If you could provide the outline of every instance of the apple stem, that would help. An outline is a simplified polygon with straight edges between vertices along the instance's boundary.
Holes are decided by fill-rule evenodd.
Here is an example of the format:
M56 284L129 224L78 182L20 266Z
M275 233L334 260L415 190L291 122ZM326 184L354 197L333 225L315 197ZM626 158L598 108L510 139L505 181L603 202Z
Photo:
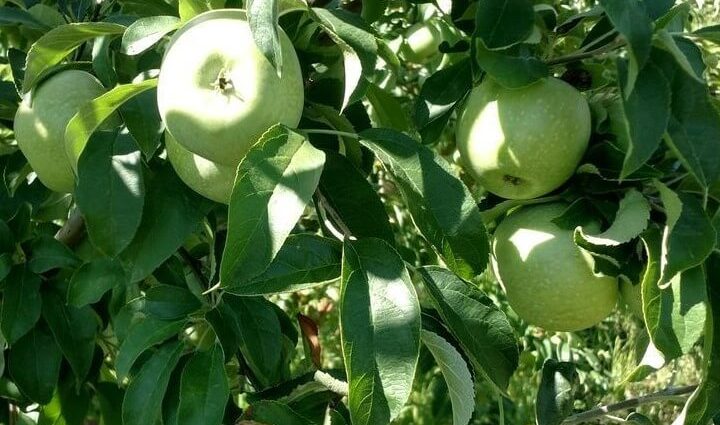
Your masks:
M594 419L605 417L610 413L626 410L637 407L643 404L679 399L684 399L686 395L690 394L697 389L697 385L668 388L662 391L625 400L618 403L602 406L580 413L570 416L563 421L561 425L571 425L575 424L586 423Z
M553 66L589 58L613 51L626 45L626 41L619 38L618 40L596 49L585 52L580 52L547 60L546 63L549 66Z

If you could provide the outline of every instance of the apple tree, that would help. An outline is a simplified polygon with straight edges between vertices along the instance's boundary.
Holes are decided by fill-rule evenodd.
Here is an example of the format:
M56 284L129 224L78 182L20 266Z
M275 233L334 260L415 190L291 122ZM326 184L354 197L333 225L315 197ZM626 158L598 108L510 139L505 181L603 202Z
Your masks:
M665 0L0 0L0 424L134 425L249 424L561 424L604 423L720 425L720 34L719 5Z

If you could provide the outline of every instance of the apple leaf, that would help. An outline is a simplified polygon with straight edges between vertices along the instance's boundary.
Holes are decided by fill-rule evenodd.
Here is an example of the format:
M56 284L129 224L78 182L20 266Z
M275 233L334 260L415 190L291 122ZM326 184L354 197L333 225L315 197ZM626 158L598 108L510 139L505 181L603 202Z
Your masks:
M376 123L376 126L392 128L399 131L408 131L410 128L410 121L398 98L394 96L387 91L374 84L370 83L366 94L367 100L370 104L372 108L370 113L371 117ZM427 80L423 86L424 88L427 84Z
M72 268L79 265L80 261L73 251L61 242L50 235L41 235L32 242L31 249L31 254L28 263L29 270L34 273L44 273L51 270L59 268Z
M345 80L345 87L341 112L345 109L350 103L363 75L371 75L374 71L378 53L378 46L371 28L358 15L339 9L311 8L311 15L323 29L340 48L343 52Z
M505 392L511 377L518 365L519 357L516 339L512 327L504 313L481 291L472 285L464 281L447 269L432 266L418 269L431 302L438 312L444 323L459 342L470 360L476 372L487 378L500 392Z
M121 52L131 56L138 55L144 52L153 46L166 35L179 27L181 22L180 19L174 16L153 16L138 19L126 29L122 37Z
M188 189L177 176L169 163L165 163L157 169L151 178L145 180L146 194L142 219L133 239L119 256L127 270L130 282L137 282L148 276L178 249L189 235L198 228L201 221L212 207L213 203Z
M67 303L72 306L79 307L98 302L106 292L113 288L123 286L126 280L125 273L121 265L117 260L105 258L101 258L84 264L80 267L76 269L71 278L68 289L67 298Z
M574 393L579 385L579 376L573 363L567 362L559 362L549 357L542 365L541 380L536 399L535 408L537 420L537 425L559 425L573 412Z
M198 424L211 425L221 425L230 392L224 366L225 361L221 345L215 344L209 351L195 353L185 366L182 372L179 395L179 402L177 418L177 425L194 425Z
M528 38L532 32L535 21L535 15L532 1L528 0L479 0L475 16L475 32L472 36L484 42L488 49L499 49L508 47L521 42Z
M628 242L640 235L647 227L650 216L650 206L647 200L641 193L634 189L630 189L625 194L619 205L614 221L608 229L601 233L596 235L586 235L581 228L575 229L586 242L594 245L617 246Z
M3 291L2 308L0 319L0 328L4 337L11 346L31 330L41 316L41 306L40 289L41 281L39 276L30 272L25 266L14 266L5 279Z
M516 56L507 52L499 51L495 51L487 48L479 38L476 45L475 54L478 65L489 75L502 86L509 88L519 88L527 86L542 78L549 76L549 70L546 64L537 58L530 56Z
M183 352L184 344L180 341L173 341L165 344L158 348L144 364L137 374L132 380L126 391L122 405L122 424L127 425L146 425L156 423L161 414L162 402L166 392L170 378Z
M629 59L628 71L623 78L624 96L628 96L633 92L638 76L639 70L643 67L650 56L652 41L652 22L645 9L645 4L637 0L599 0L602 6L611 22L628 43Z
M440 336L424 329L421 334L422 341L434 357L445 379L447 385L453 413L453 425L464 425L468 424L472 416L475 404L475 391L473 379L467 364L459 352L453 346Z
M348 404L353 424L362 425L388 423L400 413L411 392L419 355L421 322L419 300L402 258L389 244L377 238L367 238L356 241L344 241L340 304L340 324L343 358L346 366L349 388Z
M117 256L131 241L141 222L145 192L141 155L135 142L129 134L114 132L100 132L94 134L80 158L78 165L78 181L75 193L77 204L83 214L91 241L98 250L111 257Z
M49 403L57 386L62 358L62 354L52 335L47 332L36 327L13 344L8 357L8 369L15 385L19 388L22 393L34 402L43 405Z
M692 195L685 193L676 193L657 180L655 184L660 193L660 198L666 211L666 222L663 233L661 261L661 274L658 282L661 287L665 287L676 274L701 264L710 254L715 246L716 238L715 230L700 201Z
M179 15L182 21L185 22L200 14L213 9L219 9L223 8L225 4L225 0L178 0L178 9Z
M72 117L67 126L65 134L65 146L67 155L71 160L71 164L75 167L93 132L97 130L105 120L112 116L117 109L133 97L157 86L157 79L150 79L137 83L119 85L102 95L80 107L77 113Z
M4 6L0 6L0 25L21 25L28 28L45 31L51 28L37 19L37 18L27 11L19 8Z
M232 287L258 276L269 266L304 211L317 187L325 161L325 154L312 146L305 137L281 125L277 125L268 130L251 149L239 165L236 179L229 205L228 233L220 269L222 287Z
M432 150L401 133L387 129L368 129L360 134L362 143L372 150L388 171L394 176L417 228L443 258L450 269L463 277L470 278L480 273L486 268L489 256L489 242L480 212L468 189L446 161Z
M145 296L145 303L143 311L149 315L162 320L178 320L191 314L197 311L202 305L199 299L186 288L173 285L159 284L153 286L146 291Z
M720 44L720 24L708 26L695 30L692 34L697 37L701 38L705 40Z
M620 179L627 177L642 167L657 149L665 132L670 115L671 97L670 83L654 60L649 61L640 71L638 79L632 92L626 84L628 71L627 61L620 58L617 62L620 88L623 96L609 108L611 129L616 136L619 144L626 152Z
M708 302L707 320L705 324L704 349L704 366L702 382L689 398L678 418L674 421L672 425L702 425L708 423L720 413L720 285L716 285L720 278L720 255L716 252L711 255L705 265L708 283L706 286Z
M469 59L464 59L457 63L431 74L421 87L420 94L415 102L413 116L414 122L419 131L424 144L432 144L436 142L444 130L452 113L471 89L473 85L471 63ZM405 129L392 127L396 130L403 131Z
M658 47L670 53L681 69L687 73L687 75L696 80L696 81L704 86L706 83L702 76L702 70L699 74L695 69L686 55L681 49L678 44L682 38L676 40L668 31L664 30L657 31L655 43Z
M23 93L29 92L38 82L46 71L58 64L76 48L86 41L102 36L116 36L125 33L126 27L118 24L103 22L84 22L80 23L73 23L57 27L51 30L38 39L31 47L27 55L25 72L23 84Z
M353 237L359 238L370 237L376 237L384 240L391 245L395 245L395 239L386 210L375 189L362 174L346 157L338 153L327 152L326 161L319 184L319 202L321 209L328 208L336 214ZM328 217L332 222L332 216Z
M243 418L249 420L250 423L267 424L300 425L311 425L315 423L301 415L286 404L272 400L262 400L252 404L247 410ZM333 421L332 425L336 424Z
M259 49L272 65L275 69L279 78L282 74L282 66L283 62L279 31L280 31L278 22L279 8L279 0L248 0L246 3L246 10L248 22L255 42Z
M182 330L185 325L185 320L166 321L149 317L145 317L132 325L119 348L115 362L115 369L119 380L124 379L130 372L133 365L140 355L150 348L167 340L176 335Z

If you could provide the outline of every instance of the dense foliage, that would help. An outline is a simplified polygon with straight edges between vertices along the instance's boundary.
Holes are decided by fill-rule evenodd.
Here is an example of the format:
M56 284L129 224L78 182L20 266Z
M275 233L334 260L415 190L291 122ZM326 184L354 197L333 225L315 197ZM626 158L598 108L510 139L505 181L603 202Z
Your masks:
M550 1L531 0L358 0L348 1L262 0L0 0L0 424L135 425L184 424L567 424L603 421L684 425L720 424L720 40L718 5L660 0ZM582 254L590 268L581 271L612 287L599 314L608 317L593 327L527 318L518 300L599 304L574 292L572 278L548 300L535 290L546 262L552 275L568 272L549 255L529 274L525 257L513 267L514 285L508 298L496 279L510 263L493 254L495 232L538 205L553 213L543 228L565 242L556 258ZM560 172L543 190L500 192L485 177L487 154L473 158L467 145L483 138L472 120L493 105L519 101L521 106L493 125L539 146L522 159L509 154L518 172L544 164L534 179ZM562 121L540 113L525 118L523 103L548 80L567 89L584 108L579 120ZM212 93L250 90L218 106L183 82L183 71L209 66ZM213 30L213 17L246 20L252 39ZM224 55L239 45L254 61L237 76ZM544 94L534 103L549 111L571 101ZM518 185L524 179L504 173L499 185ZM571 159L563 158L570 137L578 139ZM232 108L252 110L235 122ZM609 411L592 410L599 403L610 404ZM209 27L207 39L192 30Z

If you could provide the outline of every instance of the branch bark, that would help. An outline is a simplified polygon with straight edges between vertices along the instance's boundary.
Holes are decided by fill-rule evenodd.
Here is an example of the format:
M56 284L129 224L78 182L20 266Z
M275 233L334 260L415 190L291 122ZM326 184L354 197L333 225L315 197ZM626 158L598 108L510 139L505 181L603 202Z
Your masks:
M82 241L85 236L85 224L84 219L79 209L76 208L72 210L68 219L61 229L55 234L55 239L61 242L70 248L74 248Z

